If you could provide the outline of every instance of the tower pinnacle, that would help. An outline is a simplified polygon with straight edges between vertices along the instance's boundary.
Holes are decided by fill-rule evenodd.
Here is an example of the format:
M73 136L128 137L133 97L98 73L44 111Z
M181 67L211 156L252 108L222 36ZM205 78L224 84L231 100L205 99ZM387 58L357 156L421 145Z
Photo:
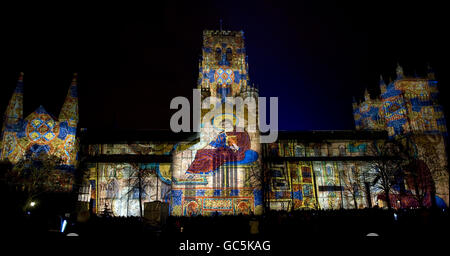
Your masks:
M366 87L364 94L364 97L365 101L369 101L370 99L370 95Z
M354 96L352 98L352 104L353 110L356 110L357 106L358 105L356 100Z
M10 100L7 108L5 114L5 120L7 123L10 122L16 123L18 120L23 118L23 81L24 73L20 72L17 83L16 87Z
M435 75L434 71L429 63L427 63L427 78L431 80L435 80Z
M380 79L379 83L380 89L381 94L384 94L386 91L386 85L383 78L381 74L380 75Z
M72 126L76 126L78 122L78 105L77 84L77 78L78 74L74 73L73 75L72 82L70 87L66 98L61 110L59 117L59 121L68 121L69 125Z
M404 78L404 72L402 66L399 66L401 65L397 62L396 72L397 76L397 79L401 79Z

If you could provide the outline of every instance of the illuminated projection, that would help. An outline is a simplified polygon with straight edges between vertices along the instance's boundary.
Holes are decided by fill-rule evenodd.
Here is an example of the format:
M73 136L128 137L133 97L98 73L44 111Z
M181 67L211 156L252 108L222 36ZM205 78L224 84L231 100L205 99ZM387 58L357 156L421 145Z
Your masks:
M255 129L257 120L256 104L247 104L242 108L233 108L233 103L228 101L225 97L238 96L245 97L249 95L249 91L255 92L255 89L248 86L248 67L245 53L243 32L217 31L204 31L203 54L200 67L199 86L202 90L202 99L211 96L218 97L218 102L211 104L211 108L202 110L201 117L200 141L188 147L174 151L171 214L188 216L218 214L260 214L262 210L261 192L256 175L260 170L260 157L259 132ZM243 131L236 128L242 127Z
M316 162L314 165L314 171L316 172L316 176L317 182L319 186L318 197L321 208L326 209L336 209L341 208L342 190L339 177L339 173L336 166L333 162Z
M443 113L443 109L438 102L439 94L436 81L432 79L405 77L402 67L397 66L397 79L386 86L382 78L380 80L380 88L381 94L379 98L375 99L371 99L367 91L365 90L364 101L358 104L354 99L353 108L356 129L387 130L391 138L410 133L415 133L440 134L447 136L447 132ZM433 78L433 74L428 75Z
M140 216L149 202L169 203L169 213L176 216L260 214L265 210L336 209L357 209L373 206L387 199L371 178L370 164L379 159L375 152L371 152L372 146L391 140L401 143L410 150L417 165L407 166L391 191L390 199L394 207L419 207L416 190L426 191L423 205L430 206L434 198L439 207L449 206L449 179L445 141L448 135L442 106L438 103L439 93L433 72L426 78L406 77L401 67L397 66L397 79L387 85L380 79L380 97L371 97L366 89L363 102L352 101L356 131L278 131L278 141L271 143L260 143L257 106L258 90L250 84L243 31L204 31L202 53L199 69L197 88L200 92L202 108L194 113L201 119L198 136L169 133L166 138L158 130L143 134L133 131L133 136L121 136L120 130L109 134L103 129L92 137L86 128L81 130L83 146L79 148L77 135L78 111L77 79L74 77L58 117L54 117L41 106L24 118L23 113L23 73L19 78L16 88L5 111L0 148L0 160L16 164L27 155L47 154L61 159L63 164L59 166L53 183L59 184L62 191L71 190L74 180L73 172L78 164L78 151L82 149L87 169L78 196L83 211L91 210L98 214L106 213L115 216ZM412 175L413 171L421 175L423 183L417 190ZM237 104L236 98L245 100L241 106Z
M171 163L145 163L131 162L129 163L97 163L89 168L91 173L87 176L91 190L92 200L92 206L97 213L106 213L116 216L140 216L140 208L144 209L144 204L149 202L158 201L170 203L172 178ZM138 144L95 144L89 145L88 149L89 155L93 156L142 155L169 155L178 145L173 143L142 143Z
M270 208L274 210L289 210L293 208L295 209L308 208L313 209L318 207L315 192L315 187L312 170L311 162L305 162L299 161L297 162L289 161L287 162L277 164L273 163L270 166L270 175L271 173L269 198L270 202Z
M358 105L354 99L353 106L353 112L355 119L355 125L357 129L364 129L381 130L385 130L385 124L382 118L382 111L381 113L382 104L381 100L377 99L371 99L370 95L366 88L364 98L366 100ZM380 82L383 84L385 82Z
M161 164L157 163L143 164L115 163L99 164L97 170L99 179L95 181L98 185L97 194L98 201L96 207L99 213L107 211L116 216L140 216L139 211L140 207L144 208L144 203L155 201L168 201L170 194L170 164Z
M207 31L203 32L203 40L202 57L199 69L199 77L198 82L199 88L204 88L209 90L211 96L215 96L221 98L230 95L238 95L242 89L249 85L248 68L245 46L244 45L244 33L232 31Z
M236 131L236 115L232 113L211 114L212 118L205 121L202 125L199 142L184 150L177 150L174 154L173 170L172 201L171 210L174 215L206 215L216 212L220 214L247 214L262 211L257 181L253 176L260 171L259 164L259 141L258 132ZM220 107L217 112L221 111Z
M392 136L409 132L409 125L407 121L406 109L405 102L400 90L396 90L395 85L390 85L386 93L382 95L383 99L383 110L389 135Z
M432 69L428 66L428 73L426 78L405 76L401 65L396 66L397 79L386 85L381 77L380 82L380 88L381 94L378 99L370 99L366 90L364 102L359 104L354 101L353 106L355 123L357 131L366 129L371 130L377 129L387 131L390 139L395 139L401 141L404 145L408 145L415 149L414 157L423 162L424 173L430 173L434 185L429 187L430 193L436 189L437 200L444 202L448 206L448 172L446 167L438 163L446 163L446 158L443 149L442 151L444 138L448 137L446 126L446 122L444 117L443 108L438 102L439 96L438 85ZM403 206L407 206L416 207L417 203L413 199L409 199L404 202L401 199ZM402 187L400 191L406 191L403 198L411 198L406 193L414 193L413 191ZM377 125L370 125L376 118L372 117L379 117L381 118ZM405 181L406 187L409 183ZM435 148L435 150L430 150L430 148Z
M361 169L366 168L366 164L352 161L344 162L337 161L339 162L314 162L314 169L318 186L318 194L320 207L323 209L339 209L343 208L348 209L359 209L367 206L366 193L364 185L364 181ZM372 197L370 201L376 201Z
M2 131L2 144L1 159L9 161L14 164L24 158L26 154L30 153L35 156L43 153L57 157L62 161L62 165L57 168L73 173L77 162L78 143L76 137L76 131L78 120L78 103L76 75L74 77L65 101L63 105L58 119L49 114L42 106L39 107L27 117L23 119L23 74L21 74L16 88L5 113L5 120ZM64 187L70 188L72 184L63 184Z
M367 163L354 160L350 158L364 156L367 152L367 145L372 141L354 140L324 140L310 141L304 138L301 142L296 139L280 140L276 143L266 144L264 148L264 155L270 159L267 163L269 173L266 177L266 182L269 186L269 197L270 209L275 210L308 209L325 209L362 208L367 206L366 190L363 174L367 167ZM347 157L348 161L314 161L315 158L335 158L337 157ZM372 202L376 202L376 193L369 197ZM302 159L312 159L313 161L305 161Z
M423 183L422 185L431 187L427 190L430 192L434 191L436 194L436 200L438 204L442 202L440 205L449 205L449 173L446 164L448 160L445 153L446 148L444 140L444 137L437 134L430 134L425 136L417 136L413 138L413 142L416 146L417 156L423 163L421 166L421 171L431 175L432 180ZM410 190L415 186L409 186Z

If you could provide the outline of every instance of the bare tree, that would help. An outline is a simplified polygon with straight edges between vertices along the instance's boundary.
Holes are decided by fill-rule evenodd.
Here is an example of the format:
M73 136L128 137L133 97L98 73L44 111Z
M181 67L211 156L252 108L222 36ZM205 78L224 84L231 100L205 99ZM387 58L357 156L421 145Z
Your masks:
M360 195L361 191L363 191L363 188L360 181L360 177L359 173L355 170L351 172L342 172L341 179L341 185L343 186L344 196L351 199L353 202L355 210L356 209L358 209L357 200L357 199Z
M432 178L428 167L423 160L414 158L407 167L406 176L406 180L409 186L412 191L411 196L417 201L418 205L422 208L426 207L426 200L428 196L431 199L432 190L434 190L434 182Z
M138 163L134 163L130 165L132 167L129 173L128 180L127 182L130 189L127 192L127 200L129 200L130 196L137 192L138 196L139 203L140 217L142 217L143 209L143 202L146 195L146 191L151 191L155 188L155 194L149 196L150 198L154 195L156 200L160 199L159 194L163 195L163 198L166 198L171 192L170 188L164 191L162 190L165 185L159 178L156 171L157 165L154 165L150 168L142 168Z
M270 210L270 189L271 175L269 174L270 170L266 167L262 167L260 163L256 161L256 163L248 168L248 174L243 182L249 186L254 187L261 190L262 201L263 205L263 211Z
M392 209L391 198L391 194L396 191L392 188L398 184L398 177L401 176L405 160L403 151L404 149L402 145L398 141L390 140L383 141L377 141L368 147L368 151L367 154L373 158L368 161L368 169L365 178L371 180L371 185L383 192L387 207L390 211Z
M143 215L143 195L145 195L145 192L146 188L153 187L153 184L150 182L148 182L148 179L154 175L154 170L150 169L145 169L140 167L139 164L132 163L131 166L132 167L129 173L128 182L129 186L130 184L130 189L127 193L127 197L129 200L129 194L134 194L137 189L139 205L139 215L142 219Z
M64 162L61 158L43 153L37 155L27 154L26 156L13 166L13 168L6 173L6 181L15 191L24 194L24 200L22 209L24 212L28 210L31 203L43 193L52 192L66 192L70 191L73 180L73 174L57 169Z
M425 136L411 136L405 137L406 152L408 152L408 161L405 165L406 172L405 173L406 182L411 192L410 196L413 197L420 207L435 206L436 184L433 175L438 183L443 181L442 178L448 182L448 175L447 162L445 158L444 148L443 143L440 150L439 146L441 137L434 135L427 135Z

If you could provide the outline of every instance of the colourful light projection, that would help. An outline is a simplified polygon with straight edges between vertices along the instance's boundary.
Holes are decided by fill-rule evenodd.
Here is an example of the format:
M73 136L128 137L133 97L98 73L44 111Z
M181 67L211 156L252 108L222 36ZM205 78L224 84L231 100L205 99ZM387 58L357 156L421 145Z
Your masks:
M427 135L412 136L410 143L415 145L416 154L418 159L424 163L422 165L426 172L431 174L433 186L431 188L435 190L437 202L441 202L447 206L449 206L449 174L447 164L448 160L447 158L445 141L444 137L438 134L425 134ZM409 189L413 190L411 185Z
M402 95L402 92L396 88L395 84L391 84L387 87L387 91L382 95L383 101L383 111L385 119L388 132L391 137L397 134L402 134L410 132L409 124L407 121L407 115L405 101Z
M2 132L2 144L1 159L9 161L14 164L21 160L27 153L37 154L44 153L59 157L63 162L63 166L60 166L61 169L73 171L77 162L78 143L76 137L76 129L78 121L77 84L75 75L58 119L49 114L42 106L39 107L27 117L23 120L23 74L21 74L16 88L5 113L5 120Z
M366 155L368 143L373 142L362 140L342 140L315 142L300 142L295 139L281 140L276 143L267 144L264 148L265 155L273 159L268 164L270 178L266 180L270 183L269 201L271 210L291 210L293 205L294 209L326 209L355 208L355 200L357 209L367 206L366 192L361 170L367 168L367 162L354 161L350 160L344 161L302 161L301 158L322 157L358 157ZM377 194L373 194L371 201L375 202ZM300 161L293 161L292 158L298 158ZM285 157L290 159L284 160Z
M211 96L222 97L229 95L236 95L240 93L241 89L248 85L248 67L245 47L244 44L244 34L242 31L238 32L234 31L213 31L207 30L203 32L203 41L202 56L199 68L199 77L198 82L199 88L209 88Z
M219 116L214 114L212 118L203 123L199 142L184 150L174 152L173 169L173 177L171 213L175 215L208 215L215 212L221 214L258 213L262 210L257 181L253 174L260 171L259 164L259 138L257 132L236 132L233 120L233 115L225 113L221 118L226 127L221 128L214 124L214 120L218 120Z
M91 184L98 184L97 190L92 192L96 193L96 203L95 208L99 214L108 210L113 216L140 216L139 210L140 208L139 201L141 198L141 205L143 210L145 202L157 201L168 202L170 198L170 164L162 163L137 164L123 163L99 163L95 170L97 177L92 175Z
M329 162L321 162L314 165L314 170L316 173L317 183L321 186L318 193L319 201L321 208L326 209L336 209L340 208L342 196L341 191L342 190L339 178L339 173L336 167L335 163Z
M405 77L400 66L397 69L397 79L386 86L381 77L380 82L381 96L377 99L371 99L367 91L365 93L365 100L359 104L353 102L353 109L356 129L363 129L386 130L391 138L412 133L441 134L447 137L447 131L442 107L438 102L439 94L437 86L437 81L433 79L417 78L409 78Z
M414 146L418 160L423 161L430 170L437 192L439 199L448 204L449 200L448 193L448 173L447 168L435 163L442 162L446 162L445 152L441 150L439 154L434 151L425 149L432 147L439 148L444 147L436 141L443 141L448 135L442 106L438 102L439 96L438 85L433 72L429 66L427 78L411 77L405 76L402 68L398 65L396 70L397 74L397 79L386 86L381 77L380 82L381 95L379 99L371 100L366 94L365 101L360 104L353 103L354 115L356 129L376 129L387 130L390 139L397 139L402 140L406 137ZM384 124L385 128L369 125L373 118L370 116L380 116L381 120L380 124ZM381 103L382 107L377 110L373 107L375 101L377 106ZM429 152L426 154L420 154L416 152ZM408 205L405 201L404 205Z
M385 130L385 125L384 121L381 117L381 113L380 110L382 106L381 100L377 99L371 99L370 95L366 88L364 96L365 101L358 105L355 100L353 103L353 111L355 122L356 128L359 129Z
M316 197L315 187L312 170L312 166L310 162L296 161L291 161L275 164L273 162L270 166L270 174L271 172L269 199L270 203L270 209L275 210L291 210L293 205L294 210L299 209L311 209L318 208L318 203Z
M402 139L401 143L405 145L405 148L410 148L414 162L404 167L404 179L400 179L393 187L392 193L390 195L391 205L396 208L414 208L424 206L431 207L431 195L435 196L435 200L439 207L447 207L449 200L449 177L446 164L447 160L445 149L445 145L443 136L436 134L418 134ZM382 191L375 191L378 199L385 201L386 197ZM415 196L417 192L423 198L423 202L419 202L419 197Z
M145 203L155 201L170 202L172 178L171 163L98 163L90 167L90 172L87 178L91 186L92 203L91 207L98 213L108 212L114 216L140 216L139 209L140 209L139 200L141 198L141 205L143 210ZM90 156L103 155L169 155L179 145L172 143L141 143L139 144L95 144L89 145L88 151Z
M202 121L199 142L186 148L177 150L174 154L173 161L173 182L172 187L171 214L179 216L209 215L214 213L223 214L260 214L262 210L262 203L260 186L255 174L260 171L260 157L259 132L248 130L248 127L256 127L256 110L249 106L237 110L224 98L228 96L238 96L247 90L248 68L245 52L243 32L217 31L204 31L203 38L203 54L200 66L199 85L202 90L202 99L212 95L222 99L219 104L201 114ZM244 131L237 131L236 127L244 127ZM234 112L226 112L229 108Z
M215 141L211 141L208 145L214 148L200 149L196 152L195 160L191 164L186 172L193 174L207 174L216 170L223 165L239 165L248 164L254 162L258 159L258 153L255 151L250 149L250 138L247 132L221 132Z

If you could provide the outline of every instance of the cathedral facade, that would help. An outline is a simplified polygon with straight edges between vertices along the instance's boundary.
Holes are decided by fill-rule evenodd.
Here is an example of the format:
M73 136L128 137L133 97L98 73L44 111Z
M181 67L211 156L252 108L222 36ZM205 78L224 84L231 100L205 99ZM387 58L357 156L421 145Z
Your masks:
M42 153L53 157L58 163L57 170L55 170L58 182L62 190L68 191L72 189L73 181L73 176L77 163L78 144L77 139L78 109L77 82L76 74L74 74L73 80L70 86L64 103L57 118L47 112L43 106L39 106L36 110L24 118L23 113L23 73L21 73L17 84L4 115L1 138L0 153L0 160L16 164L25 159L39 155Z
M394 207L419 207L414 200L414 184L404 176L387 199L370 178L371 163L376 160L376 153L371 151L375 145L394 140L412 148L412 156L422 164L425 173L432 181L426 189L426 207L434 200L441 206L448 206L449 198L448 173L445 142L447 133L442 107L438 103L437 83L431 70L427 78L405 77L401 68L397 67L397 79L387 85L380 79L381 96L373 100L366 90L364 102L352 102L356 131L342 131L279 132L277 141L272 143L260 143L257 105L258 91L250 82L243 31L207 31L203 33L202 57L199 65L198 100L202 102L211 97L218 99L197 112L200 122L197 133L176 133L156 131L122 131L106 132L87 129L77 130L78 115L75 77L58 118L54 118L41 107L23 119L23 83L21 77L7 109L2 134L1 159L15 164L29 152L51 154L63 158L64 166L76 169L79 164L77 154L81 155L85 178L79 190L79 201L84 203L89 210L95 213L109 212L117 216L138 216L149 202L159 201L169 203L169 213L176 216L262 214L265 209L279 210L364 208L384 205L383 201L394 200ZM248 99L242 108L235 107L230 97Z

